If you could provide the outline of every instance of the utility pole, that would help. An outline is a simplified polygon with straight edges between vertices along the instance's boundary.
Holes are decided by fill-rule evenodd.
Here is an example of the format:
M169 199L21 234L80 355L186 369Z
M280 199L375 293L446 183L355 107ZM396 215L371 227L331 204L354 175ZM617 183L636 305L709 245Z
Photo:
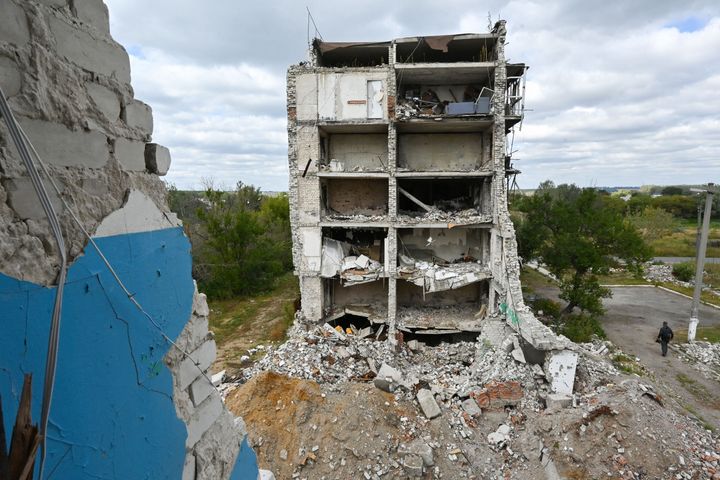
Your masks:
M701 192L705 192L706 196L705 206L702 229L697 250L696 264L695 283L688 333L688 341L692 343L695 339L697 327L699 321L698 314L699 304L703 281L704 263L705 259L711 213L714 192L714 183L708 183L708 188L704 190L698 189L691 189L691 191Z

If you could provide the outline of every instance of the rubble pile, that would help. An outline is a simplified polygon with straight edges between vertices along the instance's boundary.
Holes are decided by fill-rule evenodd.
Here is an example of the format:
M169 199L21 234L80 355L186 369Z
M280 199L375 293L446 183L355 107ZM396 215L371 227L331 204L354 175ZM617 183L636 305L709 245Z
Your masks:
M401 254L398 272L401 278L423 288L425 292L433 292L454 289L491 277L490 269L481 262L470 258L466 261L449 264L441 264L424 261L418 261Z
M671 343L669 346L674 350L688 363L695 369L700 372L707 378L720 381L720 344L703 341L696 341L692 343Z
M646 263L643 268L643 278L649 282L658 283L670 283L685 287L691 288L694 284L690 282L684 282L677 279L673 274L673 269L672 265L662 264Z
M430 211L419 211L399 210L397 217L398 221L409 223L450 223L454 225L467 225L483 223L488 223L492 221L492 216L488 214L479 213L478 210L473 208L456 211L448 211L442 210L436 207L432 207Z
M485 319L478 340L428 346L417 340L400 341L397 347L354 329L352 334L328 324L311 325L298 318L285 344L264 348L266 356L244 371L232 385L222 385L231 409L247 420L250 438L264 468L270 467L281 478L372 479L399 478L472 479L583 478L719 478L720 445L714 436L671 408L670 403L643 378L623 376L609 361L618 351L610 342L602 341L570 346L579 357L574 390L569 394L555 393L548 360L538 365L526 358L521 341L500 318Z

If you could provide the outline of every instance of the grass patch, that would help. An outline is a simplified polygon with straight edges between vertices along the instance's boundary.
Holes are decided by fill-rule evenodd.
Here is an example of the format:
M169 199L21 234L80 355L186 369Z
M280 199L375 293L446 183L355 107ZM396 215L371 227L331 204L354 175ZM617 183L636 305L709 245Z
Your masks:
M644 366L637 362L636 358L622 353L618 353L612 356L612 363L617 369L627 374L642 376L648 376L649 373Z
M693 288L689 287L683 287L672 283L666 282L657 284L666 288L686 295L692 297L693 295ZM701 301L705 303L710 304L717 306L720 306L720 297L704 290L701 294Z
M696 333L696 340L707 341L713 343L720 343L720 326L698 326ZM687 329L681 329L674 331L674 341L681 343L687 342Z
M550 285L557 286L557 283L553 280L547 277L536 270L529 267L524 267L521 271L520 279L524 290L526 290L531 293L535 291L537 288L541 288Z
M653 249L655 256L669 256L692 257L696 256L696 240L697 232L696 225L687 225L670 234L653 240L648 243ZM709 240L720 240L720 226L716 222L709 232ZM706 255L709 257L720 257L720 247L708 246Z
M676 376L677 381L681 384L681 386L702 403L713 408L717 408L720 402L708 391L706 387L684 373L678 373Z
M605 339L606 335L598 319L598 318L582 313L561 316L558 320L558 328L559 332L567 337L574 342L581 343L591 342L594 336Z
M275 288L267 293L250 297L213 301L209 302L211 313L209 318L210 328L215 334L216 343L220 347L233 338L240 335L258 319L258 315L262 312L262 316L267 319L267 326L257 326L254 342L259 343L269 341L282 341L285 337L285 333L292 323L294 312L294 300L299 294L298 282L292 273L288 273L279 278Z

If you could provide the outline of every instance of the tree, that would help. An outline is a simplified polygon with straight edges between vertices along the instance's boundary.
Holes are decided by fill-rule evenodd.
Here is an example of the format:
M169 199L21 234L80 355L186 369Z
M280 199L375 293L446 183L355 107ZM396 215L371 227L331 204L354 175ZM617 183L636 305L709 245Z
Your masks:
M660 193L664 196L673 195L681 195L684 193L682 188L681 187L673 186L668 186L664 188L663 188Z
M259 189L239 182L234 192L222 192L209 186L205 192L206 206L199 208L197 214L207 232L203 249L195 254L206 268L200 278L204 290L213 297L220 298L257 293L271 288L278 277L292 267L289 215L289 204L287 196L264 197Z
M629 215L628 219L638 230L644 239L649 240L655 240L672 233L677 223L674 216L665 210L653 207L646 207L643 212Z
M568 314L578 307L592 315L603 314L602 299L611 296L610 290L599 285L598 275L605 274L618 258L626 261L631 269L639 270L641 263L650 258L650 251L636 230L616 208L606 208L605 198L592 188L581 189L573 185L560 185L554 188L540 188L521 205L522 219L517 229L519 252L526 260L537 258L560 280L561 298L568 303L563 314Z

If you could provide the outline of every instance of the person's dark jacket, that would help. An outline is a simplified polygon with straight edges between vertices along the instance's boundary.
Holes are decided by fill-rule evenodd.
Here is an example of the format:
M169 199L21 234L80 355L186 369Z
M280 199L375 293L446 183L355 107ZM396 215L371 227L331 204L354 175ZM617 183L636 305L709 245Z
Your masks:
M674 336L672 329L669 326L665 325L660 330L658 336L659 339L664 342L669 342Z

